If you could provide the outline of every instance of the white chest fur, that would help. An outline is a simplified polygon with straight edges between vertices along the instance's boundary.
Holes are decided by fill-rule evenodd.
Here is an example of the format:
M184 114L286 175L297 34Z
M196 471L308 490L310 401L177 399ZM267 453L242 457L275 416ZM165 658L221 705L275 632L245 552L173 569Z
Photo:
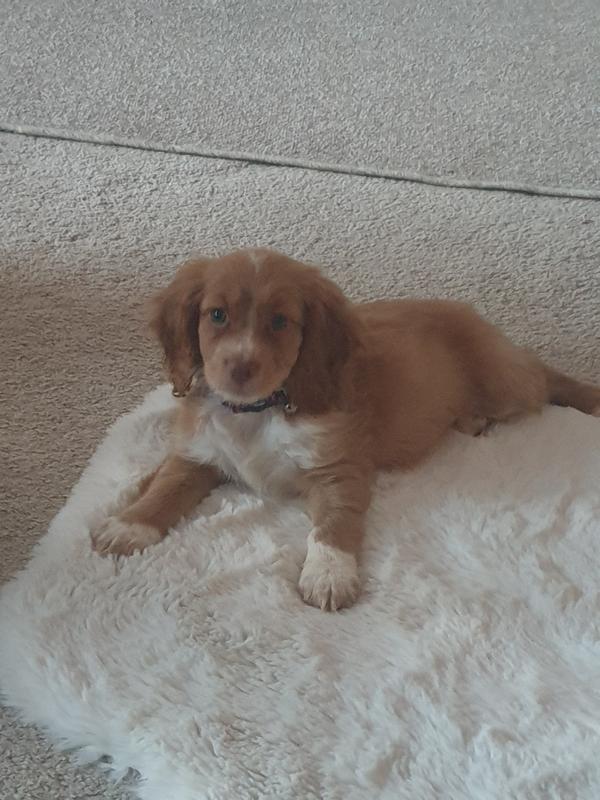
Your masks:
M189 440L180 446L187 457L200 462L213 464L231 479L244 483L260 493L277 494L297 494L299 472L315 466L316 451L319 435L319 426L314 423L290 418L279 407L256 413L251 412L235 414L215 399L205 399L195 430Z

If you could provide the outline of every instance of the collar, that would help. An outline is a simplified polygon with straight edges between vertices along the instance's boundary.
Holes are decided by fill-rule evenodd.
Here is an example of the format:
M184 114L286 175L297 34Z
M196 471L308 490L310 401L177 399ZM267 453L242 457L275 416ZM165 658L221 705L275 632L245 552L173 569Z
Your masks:
M273 407L283 407L285 414L293 414L297 409L290 401L286 390L282 388L273 392L272 394L265 398L257 400L252 403L233 403L229 401L222 401L222 405L231 410L234 414L251 412L255 413L260 412Z

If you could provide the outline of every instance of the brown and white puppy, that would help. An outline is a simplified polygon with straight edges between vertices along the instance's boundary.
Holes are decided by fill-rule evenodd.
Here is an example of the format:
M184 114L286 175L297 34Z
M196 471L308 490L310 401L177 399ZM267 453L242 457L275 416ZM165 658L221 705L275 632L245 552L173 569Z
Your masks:
M223 481L238 481L260 492L281 496L305 496L313 523L299 586L305 602L332 611L351 604L360 592L357 564L375 469L409 468L428 455L451 428L477 434L490 423L541 410L545 403L568 405L597 416L600 409L600 389L576 381L545 366L537 357L515 346L467 305L455 302L408 300L354 304L316 269L269 250L247 250L185 264L154 303L153 327L162 345L175 395L180 397L170 456L144 484L136 501L91 534L98 552L126 555L160 541L175 524Z

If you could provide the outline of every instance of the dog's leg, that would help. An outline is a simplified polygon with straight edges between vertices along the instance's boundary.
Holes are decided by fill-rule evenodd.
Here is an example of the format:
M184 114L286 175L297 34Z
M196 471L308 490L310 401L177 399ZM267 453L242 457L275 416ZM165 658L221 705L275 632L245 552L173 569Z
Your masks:
M307 554L300 578L299 588L305 602L325 610L335 610L352 605L359 593L360 587L357 564L364 533L364 517L369 504L371 475L353 468L345 475L313 475L308 497L313 527L308 539Z
M549 404L572 407L584 413L600 417L600 388L591 384L583 383L547 366L546 369L549 397Z
M572 407L586 414L600 416L600 387L578 381L547 366L536 357L515 348L516 358L495 364L495 371L486 387L486 395L482 409L483 415L493 422L508 421L542 409L547 404Z
M455 430L470 436L476 437L486 433L493 423L490 419L484 417L472 416L459 418L454 425Z
M110 517L91 535L93 548L103 555L112 554L129 555L161 540L172 526L189 513L218 485L223 482L223 478L213 467L196 463L178 456L170 456L156 471L147 485L143 486L142 494L136 501L117 516Z

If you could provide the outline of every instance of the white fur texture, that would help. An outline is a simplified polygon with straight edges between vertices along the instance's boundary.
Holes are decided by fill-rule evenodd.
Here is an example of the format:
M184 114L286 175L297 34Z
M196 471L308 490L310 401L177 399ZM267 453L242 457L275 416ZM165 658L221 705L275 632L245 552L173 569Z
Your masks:
M88 529L124 502L127 488L162 459L171 399L163 387L114 427L36 551L28 568L3 590L0 603L0 684L9 702L89 760L110 753L117 775L132 765L144 776L137 789L143 800L315 800L558 799L596 800L600 794L600 492L600 423L573 410L549 409L539 417L494 430L489 437L475 439L455 433L432 460L414 473L380 476L369 519L367 544L360 568L365 588L355 607L330 615L302 603L297 585L307 547L308 519L298 505L262 500L229 487L208 498L196 515L159 544L118 563L91 552Z
M234 414L217 398L209 396L204 402L206 413L199 417L198 428L194 435L179 446L186 456L202 463L217 464L223 473L261 493L272 495L295 495L297 488L298 471L314 466L321 432L319 424L311 421L288 420L281 409L269 409L259 413L250 412Z
M92 542L96 551L100 553L108 553L131 554L137 551L142 551L147 547L160 542L162 537L159 530L147 525L136 523L127 523L115 516L111 516L100 526L92 531Z
M336 610L351 604L358 595L360 587L357 565L357 561L354 555L315 540L314 533L310 534L307 545L307 554L300 577L299 587L305 601L323 610Z

